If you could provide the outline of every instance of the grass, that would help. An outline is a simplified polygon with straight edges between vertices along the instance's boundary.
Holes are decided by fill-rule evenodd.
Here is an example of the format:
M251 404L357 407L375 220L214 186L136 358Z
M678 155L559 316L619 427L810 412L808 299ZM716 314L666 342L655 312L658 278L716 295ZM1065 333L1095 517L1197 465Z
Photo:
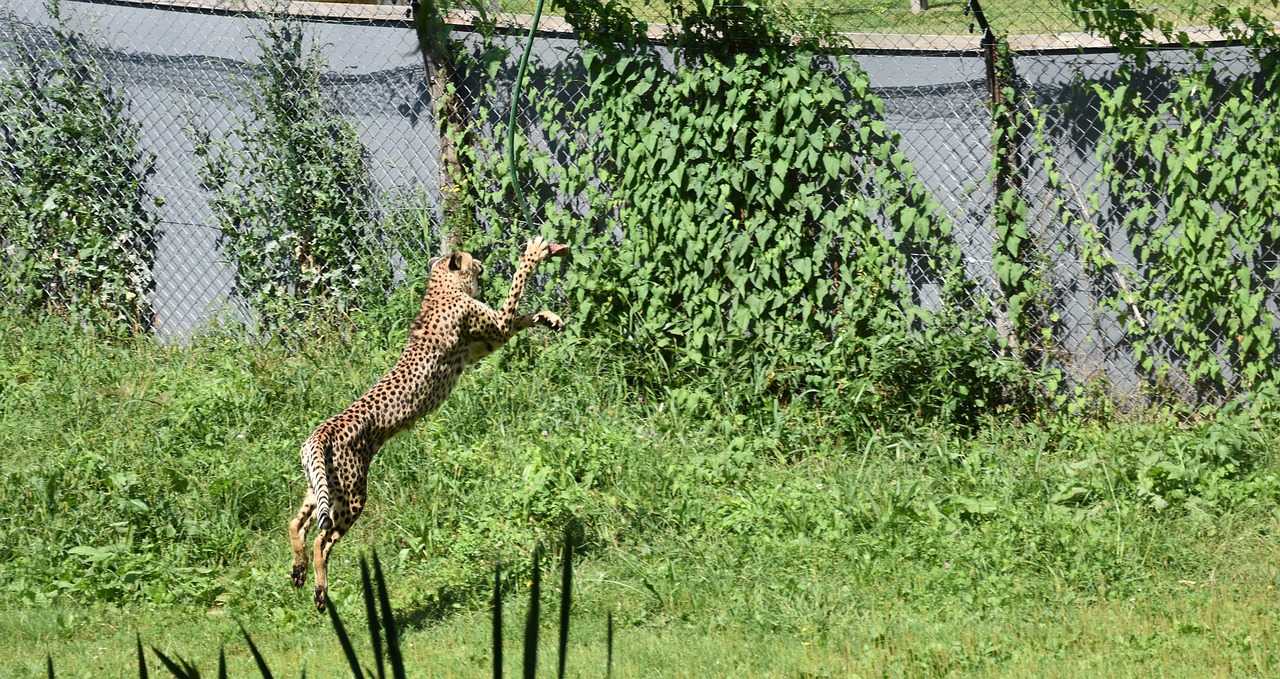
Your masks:
M1160 595L1064 608L1029 605L980 614L962 611L899 611L887 605L867 609L843 627L818 634L767 634L749 626L713 627L691 621L662 627L643 626L619 630L616 639L614 677L978 676L1035 677L1126 676L1204 677L1209 676L1274 676L1280 666L1277 654L1277 590L1235 580L1249 575L1246 570L1202 586L1180 586ZM235 624L226 617L165 611L129 614L61 609L12 612L0 619L0 631L18 641L16 657L11 655L6 676L42 676L45 648L52 650L61 677L131 676L137 671L132 651L135 628L146 643L213 667L220 643L226 643L230 676L254 676L253 662ZM411 629L402 637L410 677L490 677L488 620L484 612L464 612L438 624ZM342 653L319 615L310 627L281 627L259 623L248 627L273 668L307 666L309 676L341 676ZM603 621L579 615L569 649L569 676L603 676L605 661ZM522 625L519 609L507 617L506 675L519 676L520 657L514 644ZM539 654L544 675L555 665L554 634L547 628ZM1249 554L1263 563L1279 556L1273 548ZM368 658L367 643L356 651Z
M974 19L965 12L967 0L932 0L926 12L911 13L909 0L840 0L833 2L785 2L780 4L795 12L811 13L828 21L838 31L875 33L937 35L969 35ZM996 32L1012 35L1083 31L1090 24L1084 13L1073 11L1064 0L1031 0L1024 2L1012 2L1008 0L989 0L980 4ZM1156 9L1157 18L1177 26L1205 25L1210 6L1194 0L1172 0L1166 2L1142 4L1141 10ZM671 23L673 18L665 15L666 6L643 1L628 2L637 18L654 24ZM536 0L504 0L501 5L503 12L532 15ZM1259 11L1275 17L1275 8L1263 3L1236 3L1231 6L1256 6ZM548 5L543 12L551 16L559 13L554 5Z
M1037 421L991 420L977 432L956 433L945 422L891 429L857 405L799 403L743 410L722 387L646 388L653 369L589 342L531 333L468 373L445 407L384 448L372 467L369 508L330 562L331 595L351 627L362 625L357 557L375 548L382 555L411 670L424 677L488 675L487 595L494 562L505 564L513 609L523 595L531 546L552 543L570 518L585 527L569 664L571 677L602 675L606 614L618 624L615 676L1176 676L1265 675L1280 671L1276 637L1280 427L1267 411L1229 411L1195 421L1154 413L1087 421L1046 413ZM394 361L408 317L397 307L299 343L251 343L217 332L182 346L95 338L58 321L0 317L0 590L0 634L16 640L0 675L34 676L50 651L62 677L132 675L134 630L145 642L212 667L225 642L234 675L250 661L235 623L243 622L274 667L328 677L322 667L344 667L325 618L287 584L289 553L284 526L303 490L296 447L318 422L345 405ZM543 618L553 625L556 593L547 592ZM511 640L522 620L518 607L506 616ZM548 672L556 654L550 645L539 654Z

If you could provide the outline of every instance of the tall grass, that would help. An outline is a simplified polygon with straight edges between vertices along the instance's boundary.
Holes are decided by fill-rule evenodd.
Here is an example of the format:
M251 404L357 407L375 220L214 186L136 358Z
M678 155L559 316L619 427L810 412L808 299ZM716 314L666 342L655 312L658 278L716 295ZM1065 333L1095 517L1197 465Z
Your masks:
M1162 597L1231 573L1276 579L1249 563L1276 535L1278 424L1266 408L1229 410L1197 420L1152 413L1111 422L1080 422L1045 411L1019 425L997 419L961 436L940 422L894 428L860 402L803 401L743 410L723 385L688 383L644 390L631 365L590 344L532 334L470 372L442 409L382 450L371 471L370 507L334 557L332 599L343 612L360 610L357 554L375 549L383 555L391 606L411 634L488 607L494 563L529 564L531 545L551 543L570 519L581 525L578 611L600 626L609 614L623 634L650 638L687 631L705 639L742 629L770 638L840 644L881 614L952 625L1036 609L1051 617L1079 616L1080 606L1114 607L1132 598ZM90 615L229 615L276 634L300 634L318 622L306 598L288 586L289 551L283 528L303 488L296 447L316 423L347 404L395 360L403 335L382 319L366 317L343 334L330 331L292 348L213 333L183 345L96 339L57 320L35 322L0 313L0 549L0 618ZM33 639L74 639L76 626L38 624ZM503 592L526 592L529 570L522 566L502 576Z

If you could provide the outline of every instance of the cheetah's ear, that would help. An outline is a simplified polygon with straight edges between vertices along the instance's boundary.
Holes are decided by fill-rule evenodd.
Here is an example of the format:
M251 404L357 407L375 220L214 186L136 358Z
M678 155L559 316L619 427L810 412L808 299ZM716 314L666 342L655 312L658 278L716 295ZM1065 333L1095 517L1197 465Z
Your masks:
M458 251L455 251L449 254L449 263L448 265L450 270L455 271L461 269L463 262L462 252Z
M434 269L439 262L443 260L442 256L429 258L427 270L430 271L434 270Z

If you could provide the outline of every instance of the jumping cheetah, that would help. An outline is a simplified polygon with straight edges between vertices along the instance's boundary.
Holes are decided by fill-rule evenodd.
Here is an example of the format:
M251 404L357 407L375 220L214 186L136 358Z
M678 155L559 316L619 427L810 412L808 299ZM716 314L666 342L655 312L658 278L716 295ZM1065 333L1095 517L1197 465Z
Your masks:
M408 344L392 369L348 408L324 422L306 439L301 449L301 461L308 484L300 509L289 525L293 554L292 585L302 587L308 566L304 543L307 524L314 517L318 532L313 545L315 572L314 604L323 612L327 601L327 562L332 548L359 517L366 502L366 482L369 465L375 453L389 439L412 426L421 417L437 408L453 389L464 367L476 362L500 348L518 332L537 324L561 331L564 321L549 311L517 316L517 308L527 281L537 264L549 256L567 253L566 245L552 244L539 237L531 240L513 277L510 291L500 311L494 311L478 300L478 276L484 271L480 263L466 252L457 251L431 261L429 278L420 311L410 327Z

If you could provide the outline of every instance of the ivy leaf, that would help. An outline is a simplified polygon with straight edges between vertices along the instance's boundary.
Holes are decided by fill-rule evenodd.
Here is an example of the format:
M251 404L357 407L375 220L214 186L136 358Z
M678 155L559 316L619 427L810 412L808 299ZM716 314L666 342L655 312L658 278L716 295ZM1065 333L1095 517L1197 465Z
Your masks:
M783 181L776 175L770 176L769 185L773 197L780 199L784 198L786 187Z

